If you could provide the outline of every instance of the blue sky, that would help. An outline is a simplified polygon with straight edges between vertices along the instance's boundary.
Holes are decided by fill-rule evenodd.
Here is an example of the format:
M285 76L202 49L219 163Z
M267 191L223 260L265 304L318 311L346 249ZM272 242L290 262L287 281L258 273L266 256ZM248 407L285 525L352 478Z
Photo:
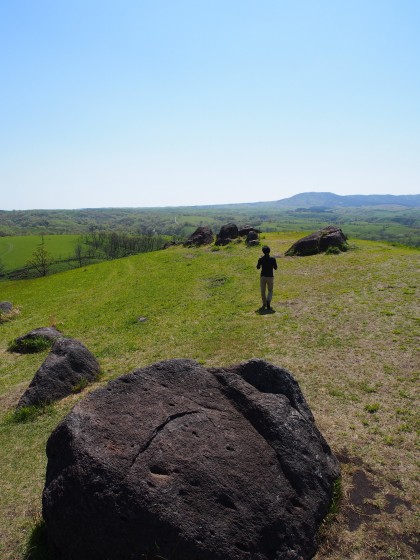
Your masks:
M4 0L0 2L0 209L192 205L277 200L300 192L329 191L339 194L419 194L420 190L420 0L118 0Z

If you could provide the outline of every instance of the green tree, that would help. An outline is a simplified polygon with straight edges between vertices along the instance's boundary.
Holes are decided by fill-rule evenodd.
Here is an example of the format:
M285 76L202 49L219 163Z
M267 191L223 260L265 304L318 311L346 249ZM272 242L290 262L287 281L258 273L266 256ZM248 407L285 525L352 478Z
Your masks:
M50 268L54 261L51 255L45 248L44 242L33 252L31 259L27 260L26 267L28 269L35 269L39 276L46 276Z

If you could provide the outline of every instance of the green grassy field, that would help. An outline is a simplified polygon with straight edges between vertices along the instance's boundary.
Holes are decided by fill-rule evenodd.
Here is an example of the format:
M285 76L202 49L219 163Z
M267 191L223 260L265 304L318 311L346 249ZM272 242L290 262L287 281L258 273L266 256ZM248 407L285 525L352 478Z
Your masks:
M44 240L46 250L52 255L53 259L59 260L71 257L74 258L74 249L80 236L78 235L46 235L44 236L36 235L24 236L0 237L0 260L3 264L5 268L5 272L24 267L26 262L30 259L33 253L42 242Z
M418 277L420 258L419 250L357 240L350 251L339 254L287 259L282 255L302 234L269 233L263 241L270 244L278 263L272 314L260 314L259 281L255 267L261 248L247 248L242 242L215 250L211 248L187 249L180 247L103 263L33 280L2 283L0 299L11 301L21 309L16 319L0 325L0 423L1 497L0 557L4 560L23 560L31 530L39 522L46 462L44 445L52 429L84 393L63 400L32 422L13 425L8 416L47 354L19 355L7 353L8 342L34 328L54 324L67 335L80 339L99 359L104 375L96 387L137 367L170 358L192 358L208 366L229 365L255 357L262 358L289 369L298 380L320 428L342 463L344 497L337 519L328 527L316 559L343 560L417 558L414 548L416 521L415 505L418 500L418 478L416 388L418 382L420 318Z

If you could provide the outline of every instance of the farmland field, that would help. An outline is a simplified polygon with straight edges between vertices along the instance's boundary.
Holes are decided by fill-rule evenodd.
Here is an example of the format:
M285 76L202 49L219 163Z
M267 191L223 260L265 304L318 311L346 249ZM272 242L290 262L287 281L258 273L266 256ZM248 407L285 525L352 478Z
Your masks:
M52 255L53 259L58 260L74 257L74 249L79 238L78 235L30 235L26 236L12 236L0 237L0 260L3 264L5 268L5 272L23 267L36 249L44 242L45 249Z

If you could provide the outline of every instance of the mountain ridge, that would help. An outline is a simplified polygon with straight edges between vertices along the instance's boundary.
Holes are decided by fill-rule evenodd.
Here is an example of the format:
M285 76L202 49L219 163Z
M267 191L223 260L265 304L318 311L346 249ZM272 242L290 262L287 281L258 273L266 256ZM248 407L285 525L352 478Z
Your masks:
M339 207L379 206L388 205L396 206L416 207L420 207L420 194L410 195L339 195L329 192L304 192L274 202L277 206L292 207L305 207L316 206Z

